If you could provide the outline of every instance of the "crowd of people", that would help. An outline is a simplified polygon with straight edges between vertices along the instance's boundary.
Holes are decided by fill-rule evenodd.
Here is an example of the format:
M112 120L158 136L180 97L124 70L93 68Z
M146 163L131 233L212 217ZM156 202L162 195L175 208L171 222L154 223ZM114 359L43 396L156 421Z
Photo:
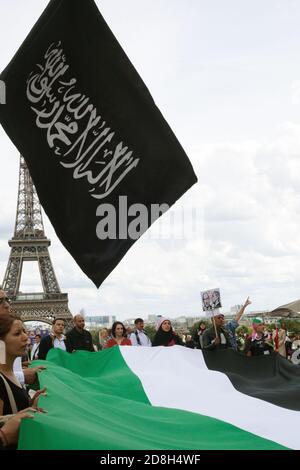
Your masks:
M39 390L30 396L28 390L33 383L38 382L38 375L46 366L26 367L32 360L39 359L45 360L49 351L55 347L69 353L79 350L94 352L98 349L93 343L91 333L85 329L84 317L80 314L74 317L74 327L65 334L65 320L57 317L53 322L51 334L43 337L37 333L35 337L35 345L28 351L28 344L29 338L23 323L20 318L11 311L9 299L4 291L0 290L0 449L13 449L17 447L18 434L21 421L25 418L33 418L35 413L42 413L46 411L38 406L39 397L46 394L46 388ZM177 345L209 351L231 348L240 353L244 354L248 357L269 354L276 352L291 360L295 351L299 351L299 363L300 361L300 336L292 343L286 333L283 323L277 323L273 332L265 333L266 326L261 318L253 319L251 333L236 334L240 320L246 308L251 302L248 297L234 319L226 323L223 314L219 313L213 316L211 326L207 328L205 322L200 322L194 337L187 335L183 338L175 332L170 319L165 317L160 317L157 322L155 335L151 340L144 326L143 318L136 318L134 331L128 331L120 320L113 323L111 331L105 328L99 332L99 349L106 349L116 346L150 347L162 346L167 347Z

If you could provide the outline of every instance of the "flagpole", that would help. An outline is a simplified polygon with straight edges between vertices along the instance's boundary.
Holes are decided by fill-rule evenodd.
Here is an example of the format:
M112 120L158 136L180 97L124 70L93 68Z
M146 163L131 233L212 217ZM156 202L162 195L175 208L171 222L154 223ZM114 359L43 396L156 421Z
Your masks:
M212 309L212 313L213 323L215 331L216 337L216 339L218 335L216 326L215 321L214 313L214 309Z

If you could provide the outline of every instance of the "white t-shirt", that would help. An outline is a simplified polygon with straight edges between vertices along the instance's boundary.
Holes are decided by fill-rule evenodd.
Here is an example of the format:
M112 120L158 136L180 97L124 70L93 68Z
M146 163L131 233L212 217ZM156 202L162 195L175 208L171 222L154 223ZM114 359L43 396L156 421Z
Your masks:
M55 338L53 344L53 346L54 348L58 348L63 350L66 351L65 338L66 337L63 337L60 339L56 337Z
M227 343L225 335L221 332L220 336L221 342L221 344L226 344Z
M22 386L25 384L25 379L24 374L22 370L22 364L21 357L17 357L14 362L13 369L14 373L16 377L19 381Z
M149 338L144 332L145 331L136 330L136 332L131 333L130 338L131 342L133 346L142 346L151 347L151 342ZM137 336L138 336L140 343L140 345L138 341Z
M37 350L39 349L40 343L34 343L34 344L31 351L31 360L35 359L34 358L34 356Z

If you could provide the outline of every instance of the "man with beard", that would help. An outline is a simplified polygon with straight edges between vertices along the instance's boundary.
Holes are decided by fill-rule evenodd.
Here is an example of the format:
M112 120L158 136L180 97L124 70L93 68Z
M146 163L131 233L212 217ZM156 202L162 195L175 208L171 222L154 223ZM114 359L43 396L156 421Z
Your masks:
M74 316L74 328L66 334L66 344L68 352L72 352L78 350L85 350L93 352L95 351L93 345L92 337L89 331L84 329L85 325L85 321L82 315L79 314Z

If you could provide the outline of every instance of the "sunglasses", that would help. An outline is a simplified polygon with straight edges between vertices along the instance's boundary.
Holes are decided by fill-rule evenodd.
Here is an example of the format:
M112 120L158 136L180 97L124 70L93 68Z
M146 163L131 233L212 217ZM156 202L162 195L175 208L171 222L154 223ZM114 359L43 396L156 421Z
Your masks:
M10 299L7 297L0 297L0 304L2 304L4 302L10 303Z

